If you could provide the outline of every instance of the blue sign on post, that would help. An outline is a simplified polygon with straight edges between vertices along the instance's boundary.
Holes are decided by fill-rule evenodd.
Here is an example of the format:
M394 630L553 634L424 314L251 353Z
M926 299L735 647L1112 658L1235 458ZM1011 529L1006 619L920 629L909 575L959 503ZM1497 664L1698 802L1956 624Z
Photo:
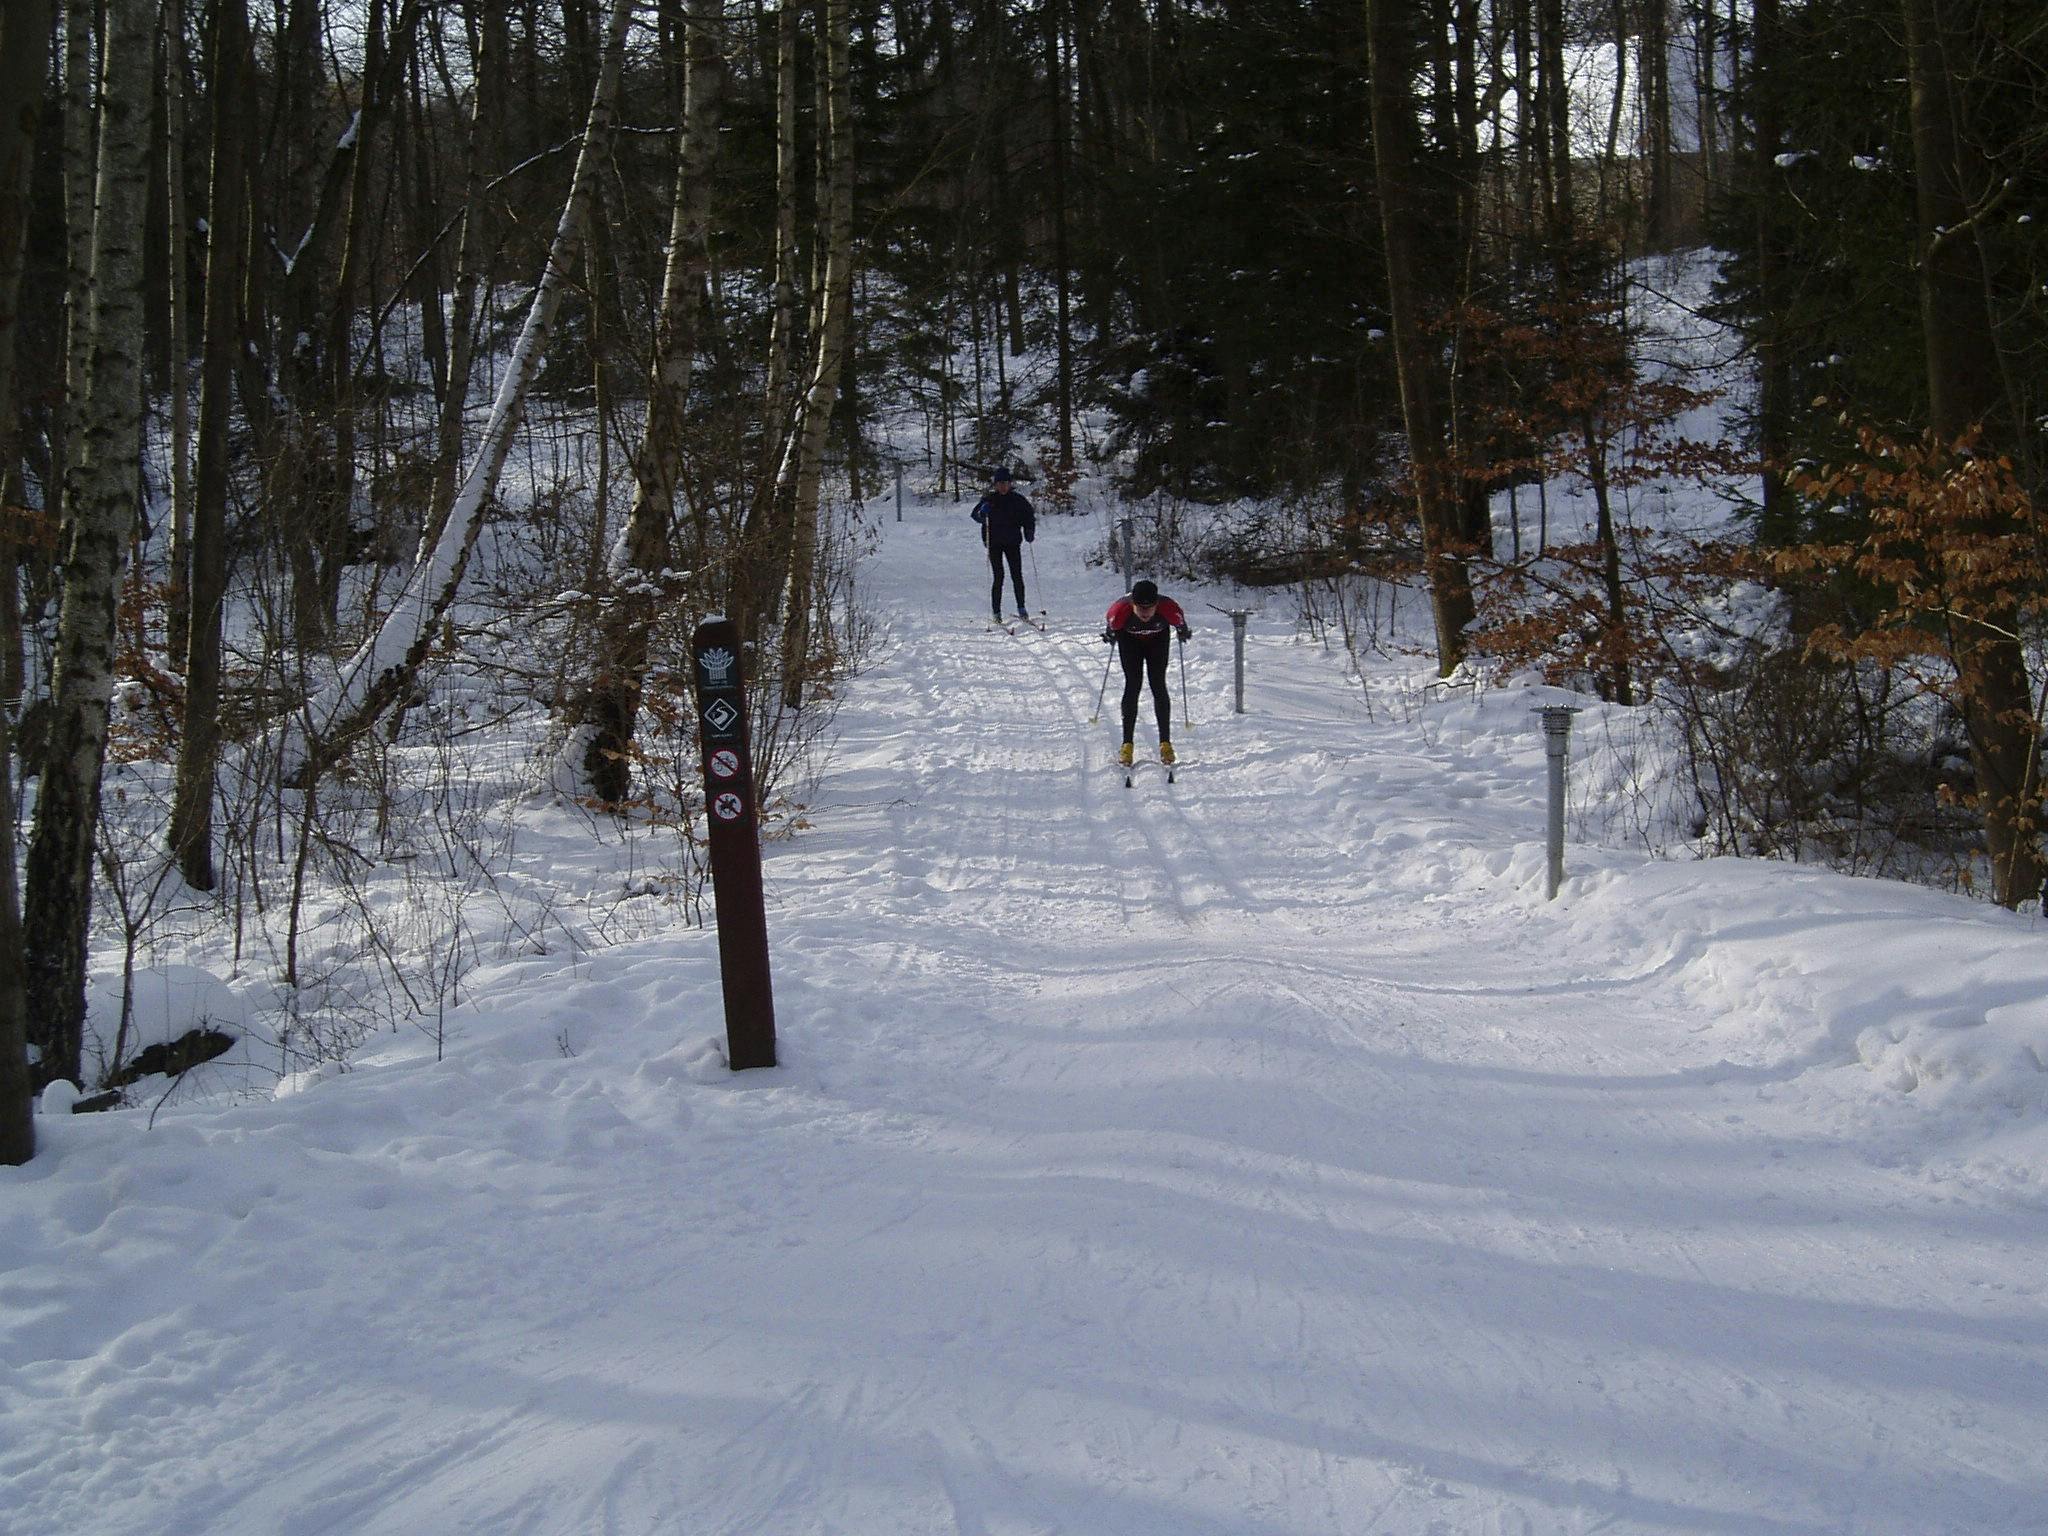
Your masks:
M710 856L730 1067L735 1070L776 1065L775 1028L765 920L765 909L738 626L726 618L701 622L693 636L692 659L700 726Z

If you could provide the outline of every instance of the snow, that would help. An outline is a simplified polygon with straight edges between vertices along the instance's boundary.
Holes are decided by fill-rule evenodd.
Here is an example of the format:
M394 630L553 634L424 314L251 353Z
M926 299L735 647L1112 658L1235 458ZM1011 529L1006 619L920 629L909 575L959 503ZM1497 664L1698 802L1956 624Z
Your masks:
M2040 922L1925 890L1792 865L1650 857L1611 833L1613 764L1631 717L1543 687L1437 689L1415 655L1351 662L1298 634L1286 598L1161 581L1198 622L1174 682L1181 781L1121 782L1095 632L1121 578L1087 564L1098 519L1041 518L1031 588L1049 632L985 629L986 566L962 507L913 503L879 527L859 584L879 634L799 833L764 852L782 1065L727 1072L714 933L675 917L608 946L553 941L492 950L444 1018L445 1038L381 1033L350 1064L291 1072L270 1096L182 1094L153 1112L41 1116L39 1157L0 1174L0 1529L104 1536L245 1533L1087 1533L1260 1536L1379 1532L2010 1533L2047 1530L2048 956ZM620 880L591 857L593 822L529 795L505 852L531 880ZM1544 900L1542 704L1578 703L1565 885ZM174 1011L229 1018L244 999L195 967L138 984L146 1036ZM1246 714L1233 714L1230 631L1208 606L1258 608L1248 623Z

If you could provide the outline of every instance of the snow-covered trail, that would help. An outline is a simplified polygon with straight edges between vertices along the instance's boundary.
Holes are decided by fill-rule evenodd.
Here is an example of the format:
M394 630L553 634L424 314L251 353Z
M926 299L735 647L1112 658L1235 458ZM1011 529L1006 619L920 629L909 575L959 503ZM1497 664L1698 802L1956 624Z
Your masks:
M1739 1064L1672 974L1685 934L1618 975L1611 948L1583 952L1533 897L1542 756L1525 716L1518 745L1371 723L1334 661L1275 625L1253 628L1253 715L1231 717L1228 625L1211 613L1189 664L1195 723L1177 733L1191 765L1171 790L1154 774L1127 792L1111 764L1119 675L1091 731L1103 653L1093 634L1115 582L1060 553L1052 634L980 630L972 564L955 592L931 573L943 526L896 528L878 583L894 647L876 682L902 675L907 712L861 709L844 745L851 763L881 757L912 784L884 829L842 833L900 881L888 924L949 976L961 1060L921 1077L918 1100L1026 1140L1021 1172L1056 1191L1042 1202L1006 1195L1035 1251L1101 1265L1096 1212L1155 1252L1156 1275L1128 1254L1104 1277L1110 1359L1165 1387L1191 1369L1209 1390L1167 1412L1216 1436L1189 1470L1238 1487L1213 1508L1216 1530L1513 1529L2004 1529L2039 1521L2048 1351L2033 1305L1999 1306L2044 1248L2041 1227L1948 1208L1800 1122L1800 1056ZM1060 1529L1149 1529L1116 1502L1093 1513L1064 1505ZM1103 1466L1109 1487L1146 1471L1143 1456ZM1202 1529L1195 1498L1158 1528ZM1089 1213L1084 1231L1059 1233L1061 1210ZM1056 1334L1030 1352L1072 1354Z
M1926 1533L2048 1531L2048 1223L1883 1163L1881 1142L1861 1140L1810 1034L1745 1025L1742 1000L1703 984L1700 937L1540 900L1541 748L1523 705L1443 704L1426 719L1372 718L1334 657L1294 639L1280 612L1253 620L1251 712L1231 715L1229 624L1194 601L1181 783L1114 770L1117 682L1092 728L1113 579L1082 566L1083 525L1046 518L1036 552L1048 633L984 629L985 568L966 519L952 508L891 523L863 581L882 640L850 694L811 833L771 850L767 868L783 1067L730 1076L703 1045L720 1028L714 957L702 932L503 968L442 1063L392 1059L263 1107L60 1129L49 1156L0 1185L0 1489L0 1530L88 1533L681 1533L1227 1536L1443 1532ZM1682 910L1687 871L1670 866L1659 911Z

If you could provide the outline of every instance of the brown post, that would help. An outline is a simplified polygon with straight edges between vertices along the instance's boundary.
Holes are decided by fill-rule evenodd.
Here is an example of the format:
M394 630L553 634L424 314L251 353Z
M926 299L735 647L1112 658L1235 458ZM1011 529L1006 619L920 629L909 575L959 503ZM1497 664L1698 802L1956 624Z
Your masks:
M714 617L696 626L691 652L699 713L709 844L730 1067L735 1070L776 1065L775 1033L754 787L748 739L748 716L743 687L739 626L732 620Z

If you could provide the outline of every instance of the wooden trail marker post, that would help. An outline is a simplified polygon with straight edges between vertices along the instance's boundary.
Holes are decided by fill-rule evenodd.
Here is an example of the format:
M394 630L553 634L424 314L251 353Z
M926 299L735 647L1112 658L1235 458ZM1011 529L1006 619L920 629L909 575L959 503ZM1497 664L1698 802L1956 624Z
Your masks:
M698 709L717 934L727 1030L728 1060L732 1070L776 1065L775 1033L755 795L748 738L748 718L742 678L742 649L738 627L731 619L711 618L698 625L693 635L692 662Z

